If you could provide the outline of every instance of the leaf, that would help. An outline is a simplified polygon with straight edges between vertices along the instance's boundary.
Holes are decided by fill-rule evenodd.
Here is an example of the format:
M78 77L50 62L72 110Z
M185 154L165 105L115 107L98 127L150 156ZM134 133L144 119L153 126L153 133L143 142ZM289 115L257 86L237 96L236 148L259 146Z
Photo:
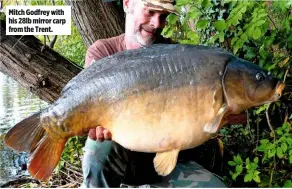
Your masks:
M263 144L268 144L269 142L269 140L267 139L264 139L260 140L260 143Z
M170 38L174 33L174 29L170 29L168 30L164 30L166 31L162 34L167 38Z
M273 36L269 36L264 39L264 44L267 46L269 46L274 42L275 38Z
M287 139L285 136L282 136L278 141L282 143L286 143Z
M244 41L248 41L248 37L246 33L244 33L239 37Z
M257 56L258 52L256 52L255 48L250 48L250 46L247 50L246 54L244 56L245 59L250 60L251 60Z
M0 12L0 20L5 20L6 18L5 14L2 12Z
M214 23L214 27L219 31L222 31L226 29L226 25L225 20L219 20Z
M282 136L283 134L282 130L281 129L277 129L276 131L277 135Z
M220 43L224 42L224 32L222 30L219 34L219 42L222 42Z
M264 46L261 46L259 52L260 56L264 59L266 59L266 57L270 54L265 50Z
M256 27L254 31L252 36L254 40L255 39L256 40L260 38L261 36L261 31L259 27Z
M292 164L292 155L290 155L289 158L289 163Z
M284 154L287 150L288 148L288 147L286 143L282 143L281 146L281 147L283 151Z
M240 39L238 39L235 44L234 47L233 51L234 55L240 48L242 48L244 42Z
M242 160L240 156L241 155L236 155L238 156L234 156L234 161L238 164L242 164Z
M281 27L285 28L287 33L291 30L290 26L289 19L285 19L282 23L283 23L283 26Z
M177 22L178 18L179 17L174 14L169 14L169 16L167 18L167 23L171 25L173 25Z
M284 186L282 187L287 188L292 188L292 180L287 180L284 182Z
M201 14L199 11L192 11L188 13L190 19L194 19L198 18ZM196 10L196 9L195 8L195 10Z
M239 38L238 37L234 37L231 41L231 42L232 47Z
M205 9L208 8L211 4L210 0L203 0L201 5L203 5L201 6Z
M257 163L258 163L259 160L257 156L255 159L254 157L254 162Z
M260 26L264 24L266 21L267 20L261 20L257 22L256 25L256 26Z
M288 124L284 123L282 126L283 129L290 129L290 126Z
M288 145L292 146L292 138L287 138L287 141Z
M249 37L252 38L254 31L254 27L252 26L253 27L249 27L246 32Z
M213 45L214 43L217 39L219 35L217 35L219 34L215 35L209 38L208 43L209 44Z
M258 166L258 164L256 163L251 163L250 166L251 164L251 168L252 170L256 170Z
M234 173L236 174L232 174L232 179L235 181L238 175L239 174Z
M267 155L265 152L263 159L262 157L262 161L261 162L263 163L267 161L268 160Z
M260 173L257 169L256 171L255 169L254 174L259 175Z
M260 183L260 179L259 175L255 175L254 173L253 178L253 180L258 183Z
M267 146L268 145L264 144L259 146L258 145L257 150L261 152L265 152L267 148Z
M199 20L196 25L197 27L197 28L201 29L205 29L207 26L209 22L210 21L206 20L202 19L203 20Z
M233 161L228 161L228 164L231 166L233 166L238 165Z
M281 68L286 65L290 58L288 56L287 58L280 63L279 64L280 69Z
M273 144L269 142L267 145L268 150L275 149L275 144Z
M256 114L258 114L266 110L267 109L267 105L263 105L261 106L256 110Z
M254 176L250 173L248 174L246 174L244 178L244 182L248 182L252 181L253 177Z
M187 33L188 38L193 42L193 44L199 43L200 36L199 38L199 36L196 32L190 31Z
M176 0L176 4L177 6L181 6L189 4L191 1L192 0Z
M268 150L268 158L269 158L273 157L276 153L276 149L270 149L272 150Z
M268 72L269 71L275 68L277 64L278 63L275 63L267 67Z
M251 168L251 164L247 164L246 167L247 170L250 170Z
M229 174L231 175L235 174L231 171L229 171Z
M242 174L240 173L244 170L243 169L242 165L238 165L237 164L236 169L237 174Z
M284 155L283 156L283 151L281 147L277 147L277 156L281 159Z
M246 157L246 164L249 164L250 162L249 156L247 159Z

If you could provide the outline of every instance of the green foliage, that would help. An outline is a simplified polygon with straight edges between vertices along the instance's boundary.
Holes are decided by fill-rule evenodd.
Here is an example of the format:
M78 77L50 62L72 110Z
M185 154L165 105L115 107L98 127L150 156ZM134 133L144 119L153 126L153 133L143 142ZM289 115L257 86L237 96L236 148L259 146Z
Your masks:
M275 76L281 79L286 79L286 84L291 84L291 76L286 74L291 67L292 57L292 1L254 1L232 0L214 1L216 0L177 0L176 8L181 12L180 16L170 15L167 19L168 23L166 28L163 31L163 35L183 44L196 44L216 46L221 47L240 57L255 63L269 71ZM233 145L238 147L233 149L236 156L233 156L233 160L228 162L232 169L228 171L232 180L242 187L250 186L271 187L286 187L291 186L292 176L290 172L292 159L291 154L291 129L290 125L292 116L288 109L280 103L275 103L270 106L264 105L253 109L248 112L249 117L247 127L244 128L239 125L232 126L231 129L225 128L220 131L223 137L224 142L230 149ZM270 109L271 119L275 119L280 127L276 129L275 133L265 131L269 129L265 112L266 113ZM291 99L291 92L287 94L287 98ZM236 141L232 141L228 136L232 136ZM283 113L277 116L276 112ZM242 152L237 150L242 148Z
M286 160L288 164L292 164L292 132L291 125L287 123L286 123L281 127L276 129L276 136L274 140L272 141L267 139L263 139L260 141L260 145L257 149L258 151L263 153L262 163L267 163L270 159L275 157L279 159Z
M287 172L283 167L289 167L289 170L291 170L292 166L292 129L291 124L287 123L283 123L282 127L277 128L275 137L271 137L260 140L260 145L256 149L256 153L254 153L254 158L252 162L248 156L245 161L243 161L241 155L233 156L233 161L229 161L228 164L236 170L229 172L233 180L235 181L239 175L243 176L244 182L254 182L258 183L262 187L269 187L273 186L278 187L280 186L285 187L291 187L291 180L284 179L285 177L289 178L290 171ZM271 177L268 180L263 178L267 177Z
M254 181L259 183L260 181L260 175L259 177L260 171L256 170L258 169L258 157L254 158L253 162L252 160L251 162L249 158L246 158L245 162L242 160L240 155L238 155L233 157L233 161L229 161L228 164L231 166L235 167L235 172L230 171L230 175L231 175L233 180L236 180L237 177L242 174L245 175L244 178L244 182L249 182Z
M77 63L82 66L84 65L85 59L86 49L80 34L79 33L75 26L72 23L71 30L71 35L65 36L58 36L57 42L56 43L54 47L54 50L76 63Z
M82 66L84 66L85 60L86 48L83 42L82 38L74 24L73 19L71 22L71 35L63 35L57 36L57 39L53 49L68 59ZM42 1L36 0L31 0L26 2L27 5L34 5L38 6L43 5L47 5L52 6L52 2L49 0ZM56 0L54 1L55 5L65 5L65 1L63 0ZM44 37L46 36L37 36L44 44ZM47 36L52 40L54 36ZM50 41L46 40L46 46Z
M2 12L0 12L0 20L5 20L6 18L5 14Z
M86 48L82 40L82 38L77 29L73 24L71 27L71 35L69 35L57 36L57 40L53 48L53 50L54 50L63 56L72 61L82 66L84 66L85 60ZM37 36L44 44L44 37L46 36ZM47 36L52 40L54 36ZM46 43L48 46L48 39Z
M83 153L82 149L85 143L86 139L86 137L71 137L67 142L64 150L62 154L62 158L59 162L58 165L55 170L55 173L57 173L62 169L70 164L70 166L81 167L81 157L83 154Z
M283 78L285 69L290 65L292 60L291 56L292 52L292 32L291 28L292 18L291 9L292 6L290 1L274 1L270 2L262 1L234 1L226 0L221 2L217 1L205 0L194 1L190 0L177 0L177 10L181 10L181 16L170 15L167 19L168 23L167 27L163 31L163 35L170 37L179 43L188 44L199 44L220 46L248 60L255 62L271 72L278 77Z
M57 36L57 39L53 49L68 59L82 66L84 65L85 56L86 52L86 49L81 36L75 26L71 20L72 25L71 26L71 35L65 36L66 35L61 36ZM81 157L83 153L82 148L84 146L86 138L84 137L71 137L67 142L64 150L62 154L62 158L59 163L55 171L57 173L68 166L68 164L72 165L79 168L81 167ZM29 0L24 3L27 5L52 5L52 1L48 0L41 1L37 0ZM54 5L65 5L65 0L54 0ZM44 43L44 36L36 36ZM15 2L11 2L4 5L15 5ZM46 39L46 46L51 42ZM52 40L54 36L47 36ZM2 20L2 13L1 18Z

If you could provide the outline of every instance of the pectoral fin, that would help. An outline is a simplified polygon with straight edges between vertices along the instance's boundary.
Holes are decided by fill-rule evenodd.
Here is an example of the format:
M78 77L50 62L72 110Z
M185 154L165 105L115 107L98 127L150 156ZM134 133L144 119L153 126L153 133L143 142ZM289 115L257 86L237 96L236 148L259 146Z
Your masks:
M220 124L224 116L228 109L228 108L227 104L224 104L223 107L221 107L216 115L210 122L205 125L204 130L205 132L212 133L216 133L220 126Z
M175 167L176 166L179 150L175 149L176 150L166 151L168 152L157 153L154 159L154 165L156 172L160 175L165 176L171 173Z

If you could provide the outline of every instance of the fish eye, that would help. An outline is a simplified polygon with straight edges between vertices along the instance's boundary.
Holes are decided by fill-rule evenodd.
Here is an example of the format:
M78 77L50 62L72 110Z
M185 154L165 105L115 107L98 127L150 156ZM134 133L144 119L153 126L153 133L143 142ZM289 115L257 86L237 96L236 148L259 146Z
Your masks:
M262 73L257 73L256 75L256 79L259 81L263 81L265 79L265 75Z

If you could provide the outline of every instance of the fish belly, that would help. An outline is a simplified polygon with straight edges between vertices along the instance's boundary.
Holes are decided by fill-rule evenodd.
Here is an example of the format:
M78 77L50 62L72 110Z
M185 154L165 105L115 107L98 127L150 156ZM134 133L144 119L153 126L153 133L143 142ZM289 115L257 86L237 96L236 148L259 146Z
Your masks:
M181 88L157 92L149 91L142 95L133 95L111 107L108 113L111 117L111 121L107 123L106 127L110 129L114 141L131 150L145 152L158 152L167 151L173 149L179 149L181 150L195 147L201 144L210 138L211 135L203 131L204 126L214 115L212 108L212 94L209 95L204 92L208 91L208 87L202 87L198 88L190 87L183 87Z

